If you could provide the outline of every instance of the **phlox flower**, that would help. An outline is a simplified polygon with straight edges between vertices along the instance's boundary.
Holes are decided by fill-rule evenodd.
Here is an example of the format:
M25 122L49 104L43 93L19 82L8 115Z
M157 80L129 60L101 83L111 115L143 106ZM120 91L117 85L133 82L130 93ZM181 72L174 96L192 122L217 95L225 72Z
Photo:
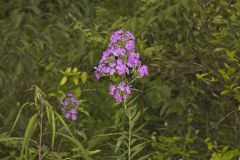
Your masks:
M112 34L110 38L110 42L107 49L102 53L102 56L97 67L94 67L95 71L95 75L97 79L99 79L104 76L108 76L113 77L113 76L122 80L123 79L127 77L128 77L128 79L138 78L146 76L148 76L148 69L146 65L142 65L140 58L140 54L139 53L135 51L135 38L133 34L129 31L118 30ZM114 97L117 102L121 102L126 100L128 99L130 94L131 94L131 89L129 85L128 86L126 82L121 82L117 85L110 84L109 89L109 94Z
M146 76L144 75L148 76L148 70L147 66L144 65L142 66L138 69L138 71L141 77Z
M115 85L111 84L109 88L109 94L114 97L117 102L121 102L128 99L129 96L131 92L131 89L129 85L128 85L124 82L120 82L119 84Z
M78 100L74 97L72 93L68 93L64 100L63 101L63 108L64 116L66 119L70 119L75 121L77 118L77 109L76 109L79 104L80 104Z

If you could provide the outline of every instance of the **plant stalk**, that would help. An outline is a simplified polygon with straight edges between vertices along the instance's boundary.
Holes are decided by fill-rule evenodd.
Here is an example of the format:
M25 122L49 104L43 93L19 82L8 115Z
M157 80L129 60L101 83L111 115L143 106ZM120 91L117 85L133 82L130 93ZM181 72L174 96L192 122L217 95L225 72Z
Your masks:
M42 160L43 159L42 152L42 144L43 130L43 123L44 109L44 104L43 99L41 94L40 99L40 127L39 125L40 129L39 144L38 152L39 158L37 159Z
M125 101L124 103L124 107L126 111L128 118L129 123L128 134L128 160L131 160L131 141L132 129L131 124L132 122L131 117L128 113L127 107Z
M128 138L128 160L132 159L131 158L131 136L132 132L131 123L131 117L129 117L129 125Z

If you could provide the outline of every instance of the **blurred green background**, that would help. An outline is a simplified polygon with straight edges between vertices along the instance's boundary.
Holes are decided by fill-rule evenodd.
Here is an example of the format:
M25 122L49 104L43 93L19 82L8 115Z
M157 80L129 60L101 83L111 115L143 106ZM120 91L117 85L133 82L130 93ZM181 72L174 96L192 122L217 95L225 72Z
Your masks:
M142 91L133 93L132 98L136 97L135 104L141 115L136 123L137 128L145 124L138 132L137 142L147 140L132 159L147 160L177 160L181 158L185 160L226 160L237 159L240 154L240 22L240 0L234 0L72 0L0 0L0 134L0 158L5 160L20 159L37 159L38 147L30 142L22 154L22 148L25 141L20 138L26 137L26 129L33 114L39 112L33 107L26 107L18 114L23 105L34 101L34 91L30 89L36 84L45 94L46 102L50 103L54 112L61 114L59 100L67 91L72 91L81 99L83 111L76 122L66 121L64 126L57 114L54 122L55 126L54 143L51 148L53 123L44 122L43 147L44 159L125 159L121 150L116 151L119 135L109 133L121 133L121 106L114 106L115 102L108 94L107 88L109 83L108 79L96 80L93 67L97 65L102 53L107 47L111 33L121 28L133 32L137 40L137 49L141 56L143 63L148 65L150 76L138 81L134 87ZM69 67L77 67L80 74L74 78L62 73ZM38 141L39 137L39 131L37 127L29 138ZM67 128L71 131L71 137L62 137L61 134L68 135ZM18 117L15 125L12 130L16 117ZM78 142L82 147L75 147ZM64 75L68 81L63 80Z

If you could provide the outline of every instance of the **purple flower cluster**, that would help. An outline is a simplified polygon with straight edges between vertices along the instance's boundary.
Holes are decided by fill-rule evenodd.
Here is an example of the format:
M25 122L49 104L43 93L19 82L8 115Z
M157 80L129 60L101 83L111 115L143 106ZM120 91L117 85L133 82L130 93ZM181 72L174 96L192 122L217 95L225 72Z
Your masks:
M140 54L135 51L135 39L134 35L130 32L128 31L118 30L111 35L110 42L108 46L107 50L104 51L97 67L95 67L95 75L97 79L100 79L100 77L107 76L120 76L128 75L128 77L137 78L148 76L148 69L146 65L142 65L141 61L140 60ZM129 96L131 92L131 89L129 85L128 86L126 82L121 82L117 85L110 85L109 90L109 94L114 97L117 102L121 102L128 99Z
M99 64L95 69L95 74L97 79L98 79L103 76L120 75L118 76L124 75L132 73L133 75L137 75L141 77L146 76L148 75L148 71L147 66L143 65L142 67L140 59L140 54L136 52L135 51L135 38L132 33L128 31L124 32L123 30L121 30L114 32L111 36L111 41L109 45L107 50L103 52L102 57L100 60Z
M121 102L128 99L130 92L131 94L131 89L129 85L128 86L125 82L121 82L117 85L115 85L111 84L109 88L109 94L113 96L117 102Z
M66 119L70 119L75 121L77 118L77 106L79 106L79 101L71 94L73 93L68 93L66 97L63 102L64 114L64 115Z

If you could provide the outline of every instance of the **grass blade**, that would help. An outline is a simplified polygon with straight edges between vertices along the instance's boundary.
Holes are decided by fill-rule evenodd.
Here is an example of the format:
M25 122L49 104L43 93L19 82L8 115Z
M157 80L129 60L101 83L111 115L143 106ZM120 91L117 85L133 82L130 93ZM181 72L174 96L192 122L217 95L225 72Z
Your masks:
M10 134L11 135L17 123L23 109L23 108L29 104L31 104L31 105L35 103L26 103L24 104L23 104L18 113L13 125L11 129Z
M56 132L55 119L55 115L53 110L51 110L51 115L52 119L51 117L52 121L52 146L51 146L53 150L55 138Z
M56 111L55 113L56 115L60 121L67 131L72 137L74 137L68 126L64 120L61 116L62 115L59 115Z
M26 129L25 132L23 141L21 153L21 156L23 159L24 151L28 151L29 144L29 140L27 139L30 139L37 125L36 121L37 117L37 113L35 114L31 117L29 121ZM27 157L24 158L27 159Z

